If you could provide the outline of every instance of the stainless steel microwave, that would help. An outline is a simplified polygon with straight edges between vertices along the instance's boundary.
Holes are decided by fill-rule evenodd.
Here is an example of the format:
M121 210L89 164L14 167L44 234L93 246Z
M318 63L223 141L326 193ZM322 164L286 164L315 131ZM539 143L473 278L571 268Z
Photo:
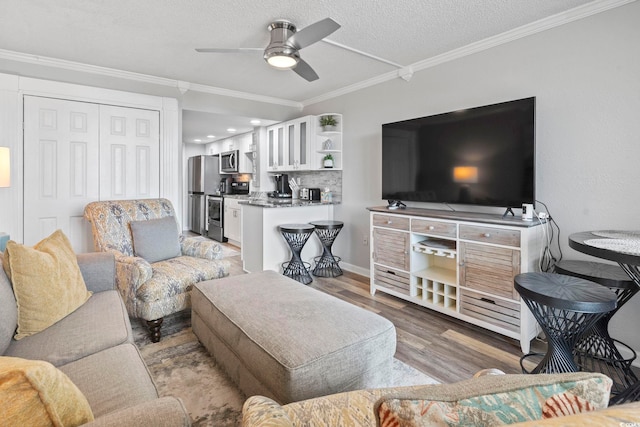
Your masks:
M220 153L220 173L238 173L239 154L239 150L235 150L231 151Z

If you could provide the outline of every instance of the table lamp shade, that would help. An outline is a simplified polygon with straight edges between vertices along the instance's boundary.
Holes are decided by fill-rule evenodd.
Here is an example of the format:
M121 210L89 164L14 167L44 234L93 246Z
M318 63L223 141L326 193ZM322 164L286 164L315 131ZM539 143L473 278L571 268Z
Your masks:
M8 147L0 147L0 187L10 187L10 176L11 178L10 169L10 152Z

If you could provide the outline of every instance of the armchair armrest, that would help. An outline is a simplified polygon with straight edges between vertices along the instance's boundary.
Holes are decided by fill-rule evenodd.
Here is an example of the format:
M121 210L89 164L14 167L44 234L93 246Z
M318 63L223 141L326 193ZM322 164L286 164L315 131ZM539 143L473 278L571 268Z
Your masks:
M191 425L190 417L181 400L173 397L163 397L104 415L84 425L88 427L108 427L106 426L121 427L156 426L171 427L169 426L183 427L187 427Z
M222 246L216 242L208 240L203 240L193 237L187 237L181 236L180 243L182 255L214 260L218 260L223 258Z
M77 260L84 280L88 290L92 292L98 292L115 289L115 278L116 274L115 263L115 258L112 253L94 252L92 253L85 253L77 254Z
M153 271L150 263L140 257L123 255L120 251L110 250L109 252L115 255L116 277L116 284L124 296L130 294L134 300L139 287L152 277Z
M248 398L243 405L243 414L242 425L248 427L292 427L294 425L283 409L281 405L269 398L257 395Z

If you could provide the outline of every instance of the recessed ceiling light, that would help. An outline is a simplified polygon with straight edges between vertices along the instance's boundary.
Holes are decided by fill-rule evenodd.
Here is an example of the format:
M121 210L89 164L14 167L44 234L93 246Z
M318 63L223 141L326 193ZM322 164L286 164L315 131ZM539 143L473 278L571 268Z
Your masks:
M207 135L207 138L215 138L215 135Z
M261 123L261 121L256 119L254 119L249 122L253 125L257 125Z
M201 142L201 139L194 139L194 142Z
M229 128L228 127L227 132L232 133L236 132L236 129L234 128Z

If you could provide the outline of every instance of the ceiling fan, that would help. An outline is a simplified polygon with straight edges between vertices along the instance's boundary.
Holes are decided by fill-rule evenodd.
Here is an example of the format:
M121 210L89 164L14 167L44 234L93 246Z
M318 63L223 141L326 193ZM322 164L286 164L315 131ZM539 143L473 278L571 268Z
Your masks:
M198 52L209 53L241 53L263 51L263 57L271 67L282 69L291 69L300 76L310 82L319 78L316 72L299 56L299 50L317 42L321 40L340 28L340 25L330 18L325 18L298 31L295 25L284 19L273 21L268 27L271 39L269 44L265 49L259 48L202 48L194 49Z

